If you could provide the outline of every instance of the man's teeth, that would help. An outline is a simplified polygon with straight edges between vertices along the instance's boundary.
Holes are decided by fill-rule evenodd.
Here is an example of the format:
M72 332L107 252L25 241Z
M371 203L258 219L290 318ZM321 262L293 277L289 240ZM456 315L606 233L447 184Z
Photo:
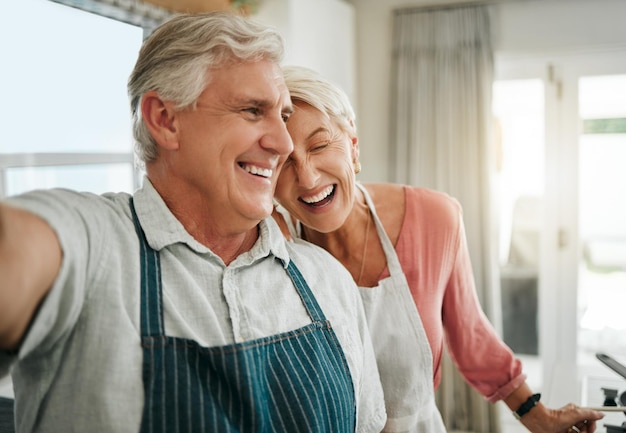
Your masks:
M328 196L333 192L334 187L335 186L331 185L324 190L314 196L304 198L303 196L302 200L305 202L309 204L316 203L322 200Z
M246 165L242 168L246 171L252 174L268 178L272 176L274 170L270 169L257 167L255 166Z

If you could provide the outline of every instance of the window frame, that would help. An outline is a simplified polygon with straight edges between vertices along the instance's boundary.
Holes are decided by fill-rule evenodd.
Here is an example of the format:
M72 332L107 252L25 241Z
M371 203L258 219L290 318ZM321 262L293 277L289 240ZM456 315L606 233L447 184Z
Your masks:
M136 166L134 162L134 156L132 152L105 153L82 153L56 152L54 153L36 152L34 153L0 153L0 198L7 198L7 169L16 168L43 167L56 166L95 165L120 164L130 164L133 168L133 189L139 188L142 173Z

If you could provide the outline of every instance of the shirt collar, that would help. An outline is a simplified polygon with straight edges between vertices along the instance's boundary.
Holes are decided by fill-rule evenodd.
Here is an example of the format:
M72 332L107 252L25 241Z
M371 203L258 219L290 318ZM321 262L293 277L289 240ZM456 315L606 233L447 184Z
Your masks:
M144 176L142 188L134 193L134 202L136 213L150 247L157 251L175 243L182 243L198 253L212 253L210 249L197 241L188 233L180 222L171 212L148 178ZM251 250L243 254L232 263L243 266L251 264L255 261L268 256L273 255L282 261L282 265L286 268L289 262L289 256L284 236L271 216L259 222L259 237Z

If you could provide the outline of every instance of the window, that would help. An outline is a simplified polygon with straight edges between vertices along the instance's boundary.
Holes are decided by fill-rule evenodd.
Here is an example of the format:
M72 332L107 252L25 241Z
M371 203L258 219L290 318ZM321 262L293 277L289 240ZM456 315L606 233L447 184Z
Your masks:
M0 146L0 197L15 194L28 189L62 186L99 193L114 190L133 191L137 185L137 176L133 167L133 146L130 111L126 90L126 82L133 66L143 38L142 28L103 17L46 0L20 0L6 3L3 7L4 21L0 29L0 55L4 61L0 73L0 93L3 102L0 106L0 116L3 120L3 135Z
M626 302L626 203L621 198L626 196L626 177L623 173L626 160L626 75L598 75L594 76L584 76L579 79L579 116L583 126L579 141L579 234L582 251L579 272L578 308L579 312L578 331L579 356L591 359L597 351L622 356L626 355L626 324L623 319L623 307Z

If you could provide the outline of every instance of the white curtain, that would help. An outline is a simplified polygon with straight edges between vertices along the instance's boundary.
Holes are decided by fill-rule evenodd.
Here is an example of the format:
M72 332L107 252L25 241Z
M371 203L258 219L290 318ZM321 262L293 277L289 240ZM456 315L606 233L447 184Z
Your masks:
M491 93L493 78L493 55L490 24L490 9L484 5L438 8L414 8L394 11L393 36L391 131L391 181L431 188L446 192L459 200L464 210L464 220L479 298L486 313L499 330L499 308L492 308L499 301L496 241L491 194L491 176L495 171L495 154L492 149L491 108ZM465 383L448 358L444 356L442 383L438 391L437 401L448 430L493 433L500 432L496 405L491 405Z

